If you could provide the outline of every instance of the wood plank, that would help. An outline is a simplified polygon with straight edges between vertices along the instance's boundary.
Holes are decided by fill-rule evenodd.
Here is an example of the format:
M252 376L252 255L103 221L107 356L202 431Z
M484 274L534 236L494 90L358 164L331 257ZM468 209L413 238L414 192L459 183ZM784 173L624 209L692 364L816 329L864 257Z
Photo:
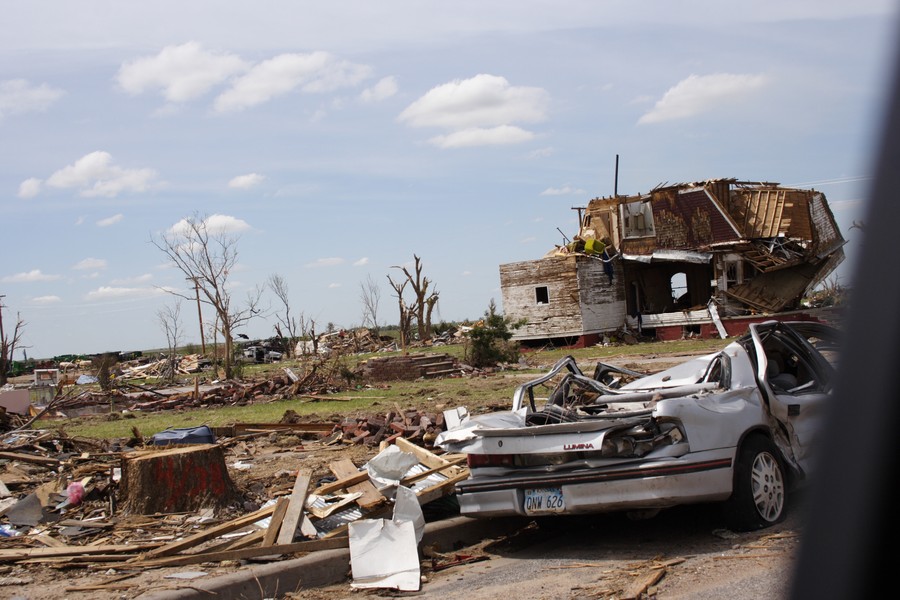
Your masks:
M446 465L435 467L401 480L401 485L408 485L425 478L431 475L461 464L467 462L467 456L460 456L448 461Z
M414 454L421 463L430 468L434 468L449 465L449 461L444 458L433 453L428 450L409 441L401 437L395 440L395 444L402 451ZM449 476L454 476L459 472L459 468L453 468L447 472Z
M80 586L65 587L65 592L94 591L124 591L133 588L138 583L125 584L101 584Z
M171 555L200 544L208 540L230 532L235 531L272 515L276 505L272 505L230 521L175 541L150 551L146 555L151 558L156 558Z
M46 457L32 454L12 452L4 452L0 452L0 458L42 465L48 467L57 467L60 465L60 461L54 458Z
M347 492L352 493L360 492L363 495L355 501L363 510L368 510L377 506L385 502L386 499L369 479L347 488ZM329 468L338 478L349 477L360 472L356 465L349 459L344 458L333 462L329 464Z
M187 565L208 562L219 562L229 560L240 560L263 556L271 556L340 548L345 548L349 546L349 538L345 537L334 537L336 538L295 542L288 544L279 544L267 547L248 548L230 551L206 553L202 552L193 554L145 560L129 563L128 566L138 566L144 568L150 568Z
M202 552L217 552L236 549L259 543L263 540L266 532L262 529L236 538L229 539L220 543L205 547Z
M90 521L75 519L64 519L56 523L57 525L62 526L82 527L89 528L106 528L113 527L115 523L104 521Z
M53 547L60 548L68 546L66 543L59 540L50 536L43 534L37 534L33 535L30 535L30 537L39 542L43 544L47 547Z
M285 497L281 497L276 502L276 508L273 514L268 528L263 539L262 546L270 546L274 544L276 540L289 504L289 498Z
M650 586L655 585L666 573L666 568L655 568L631 584L623 593L619 600L638 600L641 596Z
M291 543L295 536L297 528L304 514L305 504L312 472L308 470L299 470L297 476L286 513L283 519L279 533L277 537L277 544L282 545Z
M464 471L450 478L445 481L420 491L416 494L421 506L441 497L451 494L454 490L455 484L468 478L469 474L469 470Z
M326 433L331 432L334 428L334 423L238 423L232 426L234 435L240 435L245 432L278 431L284 431L288 430L298 432Z
M32 548L0 549L0 562L6 562L37 558L47 558L102 554L109 553L131 553L145 549L156 548L159 544L117 544L93 547L89 546L75 546Z
M369 480L369 474L365 471L361 471L353 475L321 486L312 491L316 495L326 495L339 490L343 490L352 485Z

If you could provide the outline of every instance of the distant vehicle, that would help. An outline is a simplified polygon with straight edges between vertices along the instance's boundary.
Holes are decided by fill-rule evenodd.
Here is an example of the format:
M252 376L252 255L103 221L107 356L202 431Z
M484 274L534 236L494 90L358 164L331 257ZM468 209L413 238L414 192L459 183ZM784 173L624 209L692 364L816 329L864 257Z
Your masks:
M266 363L275 362L281 360L283 356L283 353L260 346L249 346L242 351L243 358L252 360L253 362L260 363Z
M727 525L734 530L752 530L772 525L784 519L787 493L810 475L812 451L823 423L823 405L831 400L840 331L818 322L768 322L750 325L750 331L718 352L699 357L651 376L599 363L592 378L582 373L571 356L561 359L548 373L517 388L511 410L469 417L456 427L440 434L435 444L450 452L467 453L470 477L456 486L461 513L469 516L544 515L623 511L646 517L673 505L706 502L723 502Z

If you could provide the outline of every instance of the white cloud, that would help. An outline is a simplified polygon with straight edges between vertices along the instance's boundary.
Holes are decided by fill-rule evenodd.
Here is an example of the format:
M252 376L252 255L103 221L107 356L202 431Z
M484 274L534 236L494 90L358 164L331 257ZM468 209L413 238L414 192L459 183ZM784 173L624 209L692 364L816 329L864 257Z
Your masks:
M581 195L588 193L584 190L579 188L574 188L568 183L559 188L548 188L542 191L540 195L547 195L551 196L566 195L576 194Z
M239 57L228 53L207 51L197 42L192 41L184 44L164 47L156 56L140 58L123 64L117 75L117 82L124 91L136 95L149 90L161 90L166 100L170 102L179 103L191 100L201 96L215 86L248 69L250 65Z
M35 178L29 178L20 184L18 193L18 197L23 198L31 198L37 196L40 192L42 184L42 180Z
M23 283L32 282L51 281L59 279L59 275L44 274L39 269L35 269L28 272L24 272L8 276L3 277L0 282L7 283Z
M124 215L120 213L97 221L96 224L99 227L105 227L113 225L120 222L124 219Z
M364 266L368 264L369 262L369 258L367 257L362 257L353 263L353 266Z
M555 153L555 150L551 147L545 147L529 152L527 156L528 159L536 159L549 157Z
M262 182L265 178L264 176L256 173L252 173L244 175L237 176L229 180L228 187L239 189L248 189Z
M338 283L330 283L328 286L329 289L335 289L341 287L342 284Z
M397 82L395 77L392 76L383 78L373 86L364 90L360 95L360 99L365 102L376 102L384 100L395 95L398 90Z
M150 168L138 169L125 169L112 163L112 157L108 152L96 151L83 156L74 163L55 172L46 181L47 185L58 188L80 188L79 195L86 197L100 196L113 197L122 192L142 192L148 190L156 177L156 172Z
M304 265L308 268L316 268L336 266L341 265L345 263L345 259L338 257L330 257L326 258L320 258L313 262Z
M33 298L32 302L36 304L51 304L61 302L61 297L54 295L48 295L46 296L41 296Z
M528 141L534 138L534 134L515 126L506 125L490 128L469 128L446 135L435 136L429 139L429 143L440 148L453 148L477 146L514 144Z
M652 109L639 118L638 124L647 124L689 118L728 103L741 99L765 86L769 82L764 75L748 75L723 73L701 76L691 75L667 90L661 99L657 101Z
M357 85L370 76L371 71L370 67L339 60L329 53L319 51L307 54L282 54L257 64L248 72L236 80L231 88L215 98L214 107L216 111L222 113L242 110L265 102L298 89L308 93L321 93Z
M36 86L23 79L15 79L11 80L0 81L0 120L7 116L29 112L38 112L46 109L64 95L63 91L44 84Z
M101 286L95 290L88 292L85 297L88 300L98 300L148 297L164 293L163 289L154 288Z
M206 219L206 225L208 230L215 232L231 233L243 231L250 229L249 224L243 220L229 215L214 214Z
M505 78L486 74L480 74L465 80L457 80L434 87L399 114L398 120L415 127L440 127L452 129L491 127L518 122L538 122L545 119L550 95L541 88L511 86Z
M216 234L231 233L236 233L250 229L250 225L245 221L229 215L214 214L208 217L204 220L204 224L208 232ZM188 219L183 219L171 227L170 232L176 235L184 235L189 232Z
M103 269L107 268L107 262L105 259L85 258L77 263L71 268L74 270L80 270Z

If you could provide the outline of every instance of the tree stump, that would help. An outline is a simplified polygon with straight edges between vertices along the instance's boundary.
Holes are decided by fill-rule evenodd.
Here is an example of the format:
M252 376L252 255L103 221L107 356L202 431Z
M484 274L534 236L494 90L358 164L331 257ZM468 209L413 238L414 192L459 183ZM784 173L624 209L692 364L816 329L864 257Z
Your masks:
M238 491L228 473L222 448L214 444L186 445L157 450L143 450L123 455L121 469L120 504L124 512L145 515L159 513L192 512L204 508L223 508L238 497Z

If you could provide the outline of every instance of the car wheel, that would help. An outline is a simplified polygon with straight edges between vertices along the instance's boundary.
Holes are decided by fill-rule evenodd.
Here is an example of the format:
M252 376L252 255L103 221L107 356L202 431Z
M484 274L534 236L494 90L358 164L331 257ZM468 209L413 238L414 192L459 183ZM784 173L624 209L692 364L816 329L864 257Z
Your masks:
M735 467L733 494L726 504L726 516L730 529L738 531L749 531L770 526L782 520L785 513L786 490L784 469L778 451L768 439L757 435L746 440L740 449Z

